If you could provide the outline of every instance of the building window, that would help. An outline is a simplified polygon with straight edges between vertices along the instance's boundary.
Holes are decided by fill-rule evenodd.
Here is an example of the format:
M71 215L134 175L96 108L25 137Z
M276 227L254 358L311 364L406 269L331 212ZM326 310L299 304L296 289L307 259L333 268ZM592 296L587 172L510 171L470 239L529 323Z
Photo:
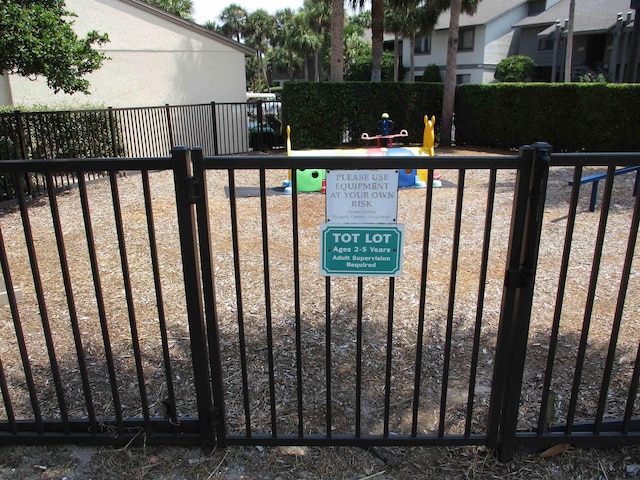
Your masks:
M414 54L430 54L431 46L431 36L426 37L416 37L415 41L414 50Z
M474 48L474 44L475 28L460 28L459 30L458 51L472 51Z
M538 42L538 51L548 51L553 50L554 44L554 39L550 37L546 37L548 38L540 39Z
M471 75L469 74L457 74L456 77L456 82L458 85L461 84L467 84L471 83Z

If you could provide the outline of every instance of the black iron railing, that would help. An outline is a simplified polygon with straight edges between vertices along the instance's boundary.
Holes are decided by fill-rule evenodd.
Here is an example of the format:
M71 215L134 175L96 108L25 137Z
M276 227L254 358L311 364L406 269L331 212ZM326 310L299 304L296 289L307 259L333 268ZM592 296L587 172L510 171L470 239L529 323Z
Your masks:
M639 442L637 401L640 369L634 299L638 297L636 240L640 215L631 177L615 174L615 167L640 164L638 154L552 154L547 144L536 144L510 156L368 157L205 156L202 149L174 148L170 157L6 161L4 165L18 194L15 211L7 210L0 225L0 259L8 301L0 345L0 443L70 442L124 444L137 438L148 443L219 445L487 445L508 459L519 444L567 443L608 446ZM428 169L427 188L402 188L398 195L398 218L405 226L403 273L399 278L319 276L319 226L325 219L322 193L298 193L298 175L291 175L293 195L286 196L279 185L290 169L306 171L316 169ZM580 191L582 175L607 170L599 215L588 211L589 193ZM45 181L47 196L39 201L28 200L20 182L36 171ZM76 174L79 189L60 197L53 176L59 172ZM85 172L107 171L107 181L88 184ZM443 172L443 188L434 188L434 172Z

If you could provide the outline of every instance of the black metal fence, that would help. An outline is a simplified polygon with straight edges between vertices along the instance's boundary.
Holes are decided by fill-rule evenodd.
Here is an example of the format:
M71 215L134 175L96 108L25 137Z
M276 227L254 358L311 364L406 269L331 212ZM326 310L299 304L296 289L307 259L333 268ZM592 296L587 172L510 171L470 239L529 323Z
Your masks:
M19 112L0 114L0 160L17 159L95 158L136 158L168 156L175 145L199 145L212 155L242 154L252 151L263 151L284 147L284 129L282 125L282 111L280 101L261 101L238 103L215 103L195 105L127 108L112 108L96 110L33 112ZM30 195L44 193L41 177L25 178L25 194ZM0 201L16 198L4 175L0 171ZM59 187L64 188L77 183L77 178L72 174L54 176ZM91 178L103 176L104 172L91 172Z
M362 157L300 158L281 156L203 156L203 150L174 149L171 158L6 161L5 165L16 185L29 172L43 172L48 198L31 202L20 193L14 211L5 209L0 226L0 257L9 305L1 310L3 326L0 347L0 443L77 442L124 444L136 438L151 443L187 443L204 445L487 445L509 459L517 445L565 443L608 446L639 442L638 397L640 331L636 322L639 288L635 247L640 211L630 176L616 174L616 166L640 165L640 154L551 154L544 143L511 156ZM398 221L405 225L403 272L399 278L319 277L319 226L324 220L324 195L297 193L297 175L292 175L294 195L283 195L280 184L289 169L336 169L429 169L428 187L402 189L398 196ZM109 181L87 185L81 174L78 189L60 197L53 187L53 172L107 171ZM599 214L588 212L589 195L577 180L595 168L607 171ZM433 188L434 170L444 173L443 188ZM124 179L114 174L123 169L131 173Z

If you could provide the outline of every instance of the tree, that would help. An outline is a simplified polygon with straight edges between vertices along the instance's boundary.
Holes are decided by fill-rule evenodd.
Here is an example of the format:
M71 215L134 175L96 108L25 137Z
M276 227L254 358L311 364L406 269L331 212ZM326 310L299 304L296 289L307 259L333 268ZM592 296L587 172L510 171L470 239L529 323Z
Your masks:
M246 35L246 43L257 50L257 64L259 73L263 75L265 83L267 89L270 89L266 72L265 59L269 49L270 41L273 37L275 32L275 23L274 18L267 13L265 9L258 9L247 16L245 35Z
M57 93L61 91L71 94L78 92L89 93L89 83L83 76L100 68L107 56L93 49L94 45L101 45L109 41L108 35L92 31L84 38L79 38L72 29L73 21L65 19L76 15L64 9L64 0L3 0L0 5L0 74L16 74L26 77L44 76L47 80L47 85Z
M330 69L332 82L342 82L344 77L344 27L344 0L331 0L331 64Z
M371 22L370 11L365 11L349 17L345 25L344 42L345 49L344 62L344 77L348 80L370 81L372 66L372 45L364 39L365 32ZM366 78L363 78L362 71L366 72Z
M179 16L183 18L188 20L192 20L193 4L192 0L143 0L149 4L158 7L168 12Z
M294 15L290 43L292 49L302 57L304 61L303 65L305 81L309 81L308 63L307 59L318 52L322 44L321 38L311 27L305 11L301 10Z
M303 9L306 13L306 19L311 30L317 34L320 41L318 48L314 53L314 81L318 82L320 79L320 53L326 41L328 33L330 42L331 22L331 16L330 3L325 0L305 0Z
M371 0L372 5L371 12L372 47L372 67L371 82L380 82L382 78L381 70L384 36L384 0Z
M451 0L450 13L449 34L445 75L445 82L444 86L442 124L440 135L440 145L451 146L451 131L453 120L455 98L456 78L458 36L459 18L461 12L462 0Z
M299 55L298 42L297 37L303 34L299 24L304 21L288 7L275 13L275 25L273 37L273 45L275 49L270 56L271 59L279 68L288 70L290 75L290 80L293 81L295 72L300 70L305 62L304 58Z
M469 14L475 13L478 3L482 0L451 0L450 7L450 14L449 35L443 99L443 108L440 137L440 145L447 146L451 146L451 132L453 121L455 98L455 90L457 82L456 75L459 19L461 12Z
M237 4L231 4L224 8L218 18L222 23L220 29L223 34L240 42L246 28L247 14L246 10Z

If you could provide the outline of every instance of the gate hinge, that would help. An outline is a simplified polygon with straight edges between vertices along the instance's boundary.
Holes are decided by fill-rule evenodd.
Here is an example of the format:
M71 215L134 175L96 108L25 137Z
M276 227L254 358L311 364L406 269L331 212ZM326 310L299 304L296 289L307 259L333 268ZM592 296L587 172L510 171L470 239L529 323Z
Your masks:
M534 274L532 270L516 269L510 269L506 271L504 285L509 288L521 288L532 289L534 286Z
M208 409L209 415L209 421L210 427L214 427L221 424L224 420L222 417L222 412L220 408L215 406L216 405L211 404Z
M185 182L187 193L187 200L189 204L195 204L197 200L201 197L201 188L200 179L196 177L191 176L185 178Z

